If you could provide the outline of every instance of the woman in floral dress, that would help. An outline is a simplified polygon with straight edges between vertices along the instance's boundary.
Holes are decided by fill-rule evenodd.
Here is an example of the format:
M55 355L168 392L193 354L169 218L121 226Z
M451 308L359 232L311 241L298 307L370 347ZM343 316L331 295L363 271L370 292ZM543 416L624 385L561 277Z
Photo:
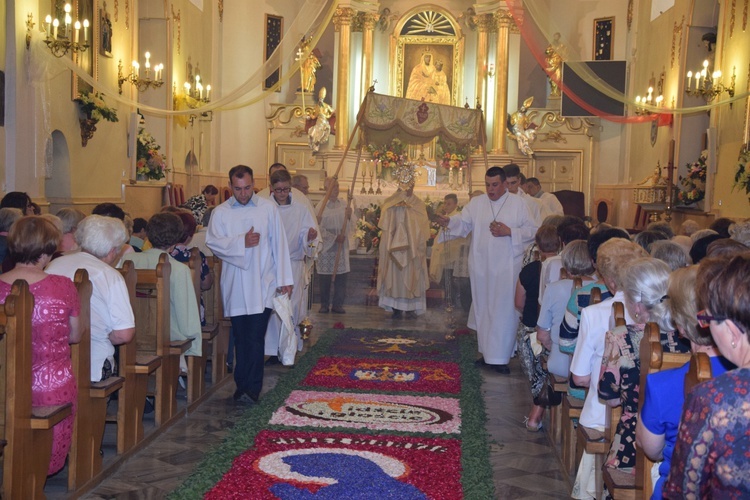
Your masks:
M17 261L14 269L0 276L0 301L4 302L16 280L25 280L34 299L34 308L32 318L32 406L45 406L72 403L73 413L53 427L53 444L48 473L54 474L63 468L71 444L77 397L77 387L72 368L69 344L80 342L81 333L78 327L79 303L77 291L72 281L66 277L46 274L43 269L56 251L62 235L50 221L38 216L28 216L20 219L12 227L8 236L9 255Z
M635 473L635 434L638 412L640 367L639 347L647 321L659 325L661 343L664 352L689 352L689 345L680 341L671 323L667 300L667 292L670 269L663 261L651 258L641 258L632 262L623 274L625 305L636 324L617 327L607 332L598 389L599 397L612 407L622 405L622 416L618 423L605 466Z

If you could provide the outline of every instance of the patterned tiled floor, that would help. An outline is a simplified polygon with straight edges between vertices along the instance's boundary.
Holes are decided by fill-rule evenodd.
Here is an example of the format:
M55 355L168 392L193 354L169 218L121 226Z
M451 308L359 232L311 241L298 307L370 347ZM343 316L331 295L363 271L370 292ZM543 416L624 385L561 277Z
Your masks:
M483 390L486 400L488 415L487 429L490 435L491 459L497 499L514 499L569 498L570 480L562 471L557 453L550 445L547 432L533 433L525 431L523 420L530 404L528 385L515 358L511 363L512 375L506 376L483 370ZM234 385L231 381L218 390L212 398L122 465L119 469L84 498L97 499L160 499L181 484L201 458L207 449L220 442L231 430L234 420L247 408L237 406L232 400ZM445 313L430 308L429 313L415 320L391 320L389 314L376 307L347 306L347 314L341 315L311 313L311 318L315 325L312 338L313 342L336 322L340 321L351 327L409 329L435 332L445 329ZM266 368L265 391L270 390L288 368L276 366ZM49 495L58 498L63 496Z

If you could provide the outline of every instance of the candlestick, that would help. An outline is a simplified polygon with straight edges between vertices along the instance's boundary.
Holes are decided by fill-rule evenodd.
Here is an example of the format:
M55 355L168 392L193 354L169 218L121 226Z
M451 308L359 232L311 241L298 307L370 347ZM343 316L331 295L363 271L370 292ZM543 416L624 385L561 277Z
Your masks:
M690 90L691 88L691 82L693 74L692 71L688 71L687 76L687 90Z
M53 38L56 39L57 39L59 23L59 20L55 18L52 23L53 29Z
M81 25L80 21L76 21L74 27L75 27L74 38L74 43L78 43L79 39L79 33L81 26Z
M362 187L360 191L360 194L367 194L367 191L365 186L366 178L365 180L366 173L364 168L362 171Z
M47 15L45 19L45 22L47 26L46 33L46 37L49 38L51 37L51 30L52 20L51 15Z
M88 19L84 19L83 23L84 33L84 42L87 42L88 38L88 33L89 23Z
M209 83L206 88L206 100L208 101L210 98L211 85Z
M375 192L373 189L373 183L374 173L371 169L369 173L370 180L370 184L368 192L368 194L375 194Z

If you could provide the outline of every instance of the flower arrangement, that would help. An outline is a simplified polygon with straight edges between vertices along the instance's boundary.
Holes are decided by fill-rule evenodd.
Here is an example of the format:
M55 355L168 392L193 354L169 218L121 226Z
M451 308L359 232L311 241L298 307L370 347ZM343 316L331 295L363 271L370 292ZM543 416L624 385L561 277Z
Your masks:
M398 138L394 138L390 144L378 145L368 144L368 150L372 155L373 159L380 164L381 171L384 175L387 169L392 169L400 166L406 163L408 159L405 145Z
M697 161L687 165L687 172L686 176L680 176L679 180L682 187L677 195L678 201L686 205L696 203L704 199L705 195L706 177L707 167L706 162L708 151L703 149Z
M355 237L363 241L368 250L376 249L379 247L382 231L378 226L379 221L381 214L381 206L371 203L368 208L364 208L362 216L357 222L357 230L355 233Z
M159 152L160 146L151 134L147 132L144 128L140 128L137 139L137 149L136 172L137 176L148 179L159 180L165 177L165 173L169 171L166 164L166 159L164 155Z
M750 199L750 172L748 172L748 164L750 161L750 149L746 144L740 152L738 159L737 168L734 180L733 190L737 189L744 190Z
M104 95L97 92L93 93L93 94L87 91L79 92L79 96L75 100L79 105L82 112L86 114L88 118L98 122L103 119L112 122L117 122L118 120L116 109L108 107L104 99Z
M442 140L438 141L438 152L442 167L447 169L454 168L467 168L469 165L469 158L474 149L469 145L462 146Z

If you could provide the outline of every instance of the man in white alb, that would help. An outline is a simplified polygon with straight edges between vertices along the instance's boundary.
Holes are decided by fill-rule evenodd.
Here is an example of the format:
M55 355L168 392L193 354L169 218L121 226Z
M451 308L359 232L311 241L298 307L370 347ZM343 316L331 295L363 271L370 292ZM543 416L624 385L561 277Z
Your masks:
M519 318L514 306L514 296L516 281L521 268L523 251L533 239L537 229L537 225L524 201L507 190L505 172L497 165L486 171L485 180L487 195L472 198L460 213L450 218L438 216L437 221L449 230L449 238L464 237L471 233L469 264L473 304L469 317L468 326L477 330L479 350L483 357L477 363L489 365L502 374L510 373L508 363L513 352Z
M522 187L528 195L538 200L541 206L541 212L543 218L550 215L564 215L564 210L562 205L555 194L544 192L539 181L535 176L527 179L525 184Z

